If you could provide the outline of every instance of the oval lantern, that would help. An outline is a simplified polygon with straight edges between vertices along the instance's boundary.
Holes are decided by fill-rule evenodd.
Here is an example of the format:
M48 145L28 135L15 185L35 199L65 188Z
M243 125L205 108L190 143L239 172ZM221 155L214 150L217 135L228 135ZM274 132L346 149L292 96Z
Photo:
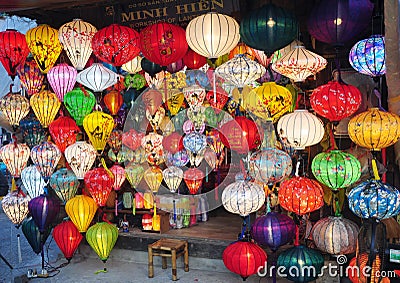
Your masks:
M31 199L30 197L26 195L20 190L10 191L1 201L3 211L11 221L17 228L21 225L24 219L25 219L29 212L28 208L28 204Z
M341 255L353 253L356 251L359 228L354 222L349 220L342 217L337 217L329 216L331 217L324 218L315 223L311 231L312 237L315 244L321 251L334 255Z
M130 74L135 74L141 71L142 70L141 63L143 57L138 55L134 58L121 66L122 69Z
M323 194L324 196L323 190L321 186L317 181L303 177L295 176L288 180L283 181L280 186L279 191L279 202L282 208L299 215L304 215L311 212L319 209L324 205Z
M40 92L32 95L30 99L30 105L41 124L46 129L54 119L57 114L60 107L61 103L56 94L48 90L44 90Z
M70 262L83 237L72 221L64 221L56 226L53 230L52 234L55 241L57 245L63 253L68 262Z
M60 210L60 203L57 198L53 198L47 195L41 195L30 200L28 205L29 211L33 219L38 227L40 232L43 233L48 229L49 229L56 219L58 214Z
M19 93L14 93L10 92L4 96L0 100L0 110L7 119L11 126L15 129L18 127L21 120L28 115L30 108L29 104L29 100L23 96Z
M145 171L143 167L141 166L137 166L137 164L133 163L129 163L125 168L126 177L129 182L133 188L137 188L144 175Z
M47 185L43 178L41 174L37 169L35 165L31 165L23 169L21 173L21 179L24 186L28 194L31 198L34 198L44 193L44 189Z
M257 218L256 219L251 228L251 234L254 240L260 245L266 245L274 252L281 246L286 244L293 240L295 236L296 226L292 218L286 215L275 212L270 212L265 215Z
M189 48L183 58L183 62L185 66L186 65L188 69L198 69L207 64L207 58L197 53L191 49Z
M11 176L15 178L20 177L22 171L26 166L30 155L30 151L29 147L25 144L18 144L17 141L9 144L5 145L0 148L0 159L3 161L11 175Z
M65 206L65 210L67 214L71 220L81 233L86 232L97 210L97 205L95 201L91 197L83 195L78 195L68 200Z
M61 151L59 150L57 146L50 142L42 142L42 143L32 148L30 155L33 162L36 167L41 174L46 183L54 171L62 155Z
M47 130L44 129L33 113L27 115L27 117L20 121L20 127L23 139L27 145L31 148L34 146L47 139Z
M379 150L390 146L397 142L400 137L400 118L398 115L388 112L381 111L377 108L371 108L366 111L359 114L351 118L348 124L348 133L351 140L358 145L372 150Z
M147 73L153 78L159 73L163 70L162 66L153 62L146 58L143 58L140 64L142 69Z
M113 189L116 191L120 190L121 187L126 178L125 174L125 170L124 167L117 165L113 165L110 169L110 170L113 174L114 178Z
M105 67L100 63L93 63L91 66L85 69L78 74L76 78L77 82L81 84L95 92L101 92L106 89L112 86L118 82L118 75L114 72Z
M27 92L29 96L39 92L41 89L43 84L44 76L37 65L36 61L32 59L32 60L27 59L24 64L19 65L17 68L17 73L21 83L21 85Z
M57 146L61 151L63 153L68 146L76 142L76 136L80 131L80 130L76 123L72 118L65 116L61 116L49 124L49 131L53 141L54 141Z
M330 150L332 151L319 153L315 156L312 162L311 169L316 179L323 184L333 190L336 190L347 187L358 181L361 176L361 165L357 158L350 154L339 150Z
M267 259L267 255L265 251L255 243L243 241L237 241L227 246L224 251L222 256L224 264L228 270L241 276L244 281L248 277L258 272L266 265Z
M111 115L116 115L124 102L123 101L123 97L118 91L112 90L104 96L103 101L107 108L110 112Z
M195 168L189 168L189 169L185 171L183 177L186 184L189 190L190 194L194 195L198 192L203 182L203 178L205 177L204 173L199 169Z
M164 180L167 185L167 186L172 193L176 192L178 189L184 176L183 170L180 168L176 166L170 166L163 170L163 172L162 172Z
M22 224L22 231L33 251L37 254L41 253L42 247L46 241L49 235L50 235L51 229L48 229L43 233L40 232L32 217L30 218L25 220Z
M64 100L64 95L68 92L72 90L76 82L77 72L75 68L68 65L64 63L55 66L51 68L47 74L47 79L51 87L56 95L62 103Z
M83 179L86 172L90 170L96 158L96 151L93 146L83 141L79 141L67 147L64 154L67 161L69 165L78 179Z
M292 113L286 114L279 119L277 125L277 131L281 139L287 142L296 149L302 150L306 147L314 145L320 142L324 135L324 126L321 120L316 116L306 110L296 110Z
M145 171L143 177L150 190L154 193L157 193L161 184L163 178L162 171L159 167L155 166L152 166Z
M85 131L88 136L90 141L95 149L101 151L103 150L112 131L114 127L114 119L109 115L103 112L99 111L94 111L93 113L86 115L83 121L83 126Z
M82 126L84 117L90 113L91 113L96 102L96 99L93 93L81 87L82 88L76 88L69 92L64 96L64 104L66 108L70 114L74 119L78 126Z
M348 196L349 206L350 210L358 216L362 218L370 218L385 219L397 215L400 211L400 192L394 187L379 180L368 180L354 187L350 192Z
M328 119L333 122L339 121L354 114L358 109L361 104L362 99L362 95L360 91L355 86L349 85L339 81L331 81L326 84L318 87L313 91L310 97L310 102L311 106L315 111L318 114Z
M228 53L237 45L240 39L239 26L235 19L229 16L223 14L212 12L210 12L194 18L188 24L186 28L186 39L190 48L197 53L207 58L213 59L217 59L218 57Z
M78 70L82 70L85 66L89 58L92 53L92 43L91 45L92 38L97 31L97 29L91 24L80 19L74 19L73 21L63 24L58 31L58 37L63 46L64 49L73 66Z
M90 170L85 174L84 178L85 186L89 191L91 195L97 204L97 205L101 207L105 206L107 200L112 190L114 180L113 176L110 176L108 172L103 168L97 168Z
M51 175L49 182L50 187L52 188L59 198L64 204L69 200L76 195L79 185L78 179L74 173L66 168L62 168Z
M109 255L115 244L118 237L118 229L114 225L104 222L99 222L90 227L87 231L86 235L86 239L89 244L99 257L104 263L107 261Z
M26 41L30 51L36 61L38 66L43 73L47 73L53 66L58 58L62 50L62 46L58 38L58 30L53 28L48 25L44 24L45 25L40 25L27 31L26 36Z
M232 183L225 188L222 193L222 204L226 210L232 213L238 214L241 216L246 216L260 209L264 205L265 199L265 193L263 188L259 185L253 182L245 180L239 180L233 183Z
M92 45L93 53L101 60L110 64L114 66L121 66L134 58L138 55L140 51L139 46L139 33L133 29L128 27L117 24L112 24L97 31L94 35L92 39Z

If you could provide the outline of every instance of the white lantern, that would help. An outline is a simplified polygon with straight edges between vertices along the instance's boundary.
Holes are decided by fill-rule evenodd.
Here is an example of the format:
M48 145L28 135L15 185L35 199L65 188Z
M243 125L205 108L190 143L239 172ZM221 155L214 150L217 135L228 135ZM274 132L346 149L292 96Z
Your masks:
M311 113L306 110L296 110L292 113L286 114L279 119L277 126L277 130L279 135L281 139L296 149L300 150L306 147L314 145L321 141L324 135L324 126L322 122L318 117Z
M29 147L25 144L20 144L15 142L5 145L0 148L0 159L2 160L13 177L20 177L21 172L26 166L30 155L30 151Z
M117 83L118 79L118 75L114 72L110 70L105 67L100 63L93 63L92 65L79 73L77 77L77 82L94 91L95 92L101 92L111 86Z
M163 170L163 172L162 172L164 180L171 192L176 192L178 189L179 185L180 185L184 175L182 169L176 166L170 166Z
M135 58L122 65L121 69L131 74L134 74L142 70L141 64L142 58L141 56L136 56Z
M41 174L37 169L35 165L31 165L23 169L21 173L21 179L24 186L28 194L31 198L34 198L44 193L44 189L46 185L46 183L43 178Z
M256 211L261 208L265 201L265 193L263 188L259 185L253 182L245 180L238 180L225 188L222 194L222 203L225 209L232 213L238 214L241 216L246 216Z
M30 197L26 195L21 191L16 190L9 193L3 198L2 203L2 208L5 213L9 218L18 228L29 213L28 206L29 200L30 202Z
M79 19L74 19L72 22L68 22L61 26L58 32L59 39L62 44L67 55L74 67L78 70L82 70L85 66L89 58L92 53L92 43L91 45L92 38L97 31L95 27L89 23L86 22Z
M215 59L223 55L228 53L236 46L240 39L239 26L235 19L226 15L213 12L211 12L198 16L190 21L186 29L186 39L190 48L197 53L211 59Z
M82 141L79 141L67 147L64 154L67 161L69 165L79 180L85 179L84 178L85 173L90 170L96 158L96 151L93 146L86 142Z

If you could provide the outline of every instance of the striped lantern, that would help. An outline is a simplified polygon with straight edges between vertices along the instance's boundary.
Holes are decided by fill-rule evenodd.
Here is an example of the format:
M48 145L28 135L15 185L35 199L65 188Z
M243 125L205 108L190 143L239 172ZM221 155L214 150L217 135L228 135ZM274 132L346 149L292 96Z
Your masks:
M40 92L41 89L43 84L44 76L41 72L35 60L31 59L27 59L24 64L18 66L16 70L21 83L21 86L27 91L28 95L29 96L30 96L36 93Z
M44 193L44 189L47 185L39 171L37 169L35 165L31 165L23 169L21 173L21 179L25 189L30 197L34 198Z
M68 200L65 206L65 210L67 214L71 220L75 225L81 233L86 232L97 210L97 205L95 201L91 197L83 195L78 195Z
M7 119L14 130L18 127L21 120L28 115L30 109L29 100L19 93L10 92L4 96L0 99L0 110Z
M66 147L76 142L76 136L80 131L80 129L77 125L75 121L71 118L67 116L61 116L49 124L49 131L52 139L61 151L63 154L66 148Z
M118 228L113 225L106 222L99 222L90 227L87 231L86 235L86 239L89 244L99 257L104 263L107 261L109 255L115 244L118 237Z
M101 92L107 88L112 86L118 82L118 75L114 72L105 67L100 63L93 63L91 66L85 69L78 74L76 81L81 84L95 92Z
M52 234L55 241L57 245L63 253L68 262L69 263L73 256L81 241L83 237L72 221L66 221L57 225L54 229Z
M43 127L47 128L49 125L55 118L61 105L61 103L56 94L48 90L43 90L38 93L33 94L30 99L30 105L33 111Z
M84 141L79 141L67 147L64 154L67 161L69 165L77 177L78 179L82 180L87 171L92 167L97 155L96 151L92 145Z
M68 92L72 90L76 82L77 72L75 68L68 65L64 63L61 63L51 68L47 74L47 79L54 92L62 103L64 100L64 95Z
M84 117L90 113L91 113L96 102L96 99L92 92L87 90L82 87L76 88L69 92L64 96L64 104L69 113L73 117L76 122L78 126L82 126Z
M141 63L142 57L139 55L134 58L121 66L122 69L130 74L135 74L141 71L142 70Z

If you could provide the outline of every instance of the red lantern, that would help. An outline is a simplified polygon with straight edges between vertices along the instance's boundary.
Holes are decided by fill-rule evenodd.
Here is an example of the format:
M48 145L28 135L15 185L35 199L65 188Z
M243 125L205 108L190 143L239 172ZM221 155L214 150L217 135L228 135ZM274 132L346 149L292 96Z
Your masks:
M324 203L323 196L323 190L321 186L317 181L303 177L296 176L292 178L283 182L282 183L279 190L279 202L282 207L287 210L295 213L299 215L303 215L309 213L318 209L322 207Z
M204 173L200 170L196 168L190 168L184 172L184 180L189 190L190 194L196 194L202 184L204 176Z
M152 230L152 220L153 218L151 214L144 214L142 217L142 224L143 230Z
M62 116L50 123L49 128L50 135L57 146L63 154L67 146L74 144L76 141L76 134L80 132L80 129L72 118L64 116Z
M122 135L122 144L132 150L134 150L138 149L141 145L144 134L142 133L138 133L136 130L132 129L127 132L124 132Z
M41 89L43 84L44 76L41 71L37 65L36 61L32 59L27 59L24 64L19 65L17 68L17 73L22 85L26 90L29 96L39 92Z
M310 102L312 107L316 112L318 114L332 121L339 121L354 114L358 109L361 103L362 97L361 93L356 87L337 81L331 81L324 85L320 86L314 90L310 98Z
M239 116L223 125L220 130L220 137L223 144L227 147L241 154L247 153L251 150L257 148L261 143L262 137L262 133L258 130L257 126L253 121L242 116Z
M93 53L101 60L115 66L121 66L131 60L138 55L140 51L139 46L139 33L133 29L126 26L116 24L112 24L96 32L92 39L92 45Z
M208 91L206 95L206 98L212 107L213 107L220 110L224 107L229 98L228 95L228 94L222 87L218 86L217 85L215 94L216 98L214 98L214 91L212 90Z
M262 267L266 266L267 259L267 255L265 251L260 247L256 244L251 242L238 241L229 245L224 251L222 256L224 264L230 271L235 273L241 276L244 280L248 277L252 275L257 273Z
M154 115L159 109L163 102L162 99L162 94L156 89L149 89L143 94L142 95L142 100L146 107L147 108L145 109L149 111L151 115Z
M103 99L104 103L110 112L111 115L116 115L121 107L124 101L123 100L123 96L117 91L113 90L111 91L105 95Z
M198 69L205 65L207 62L207 58L197 53L191 49L188 49L186 53L183 58L183 61L187 68L192 69Z
M186 34L184 29L176 25L164 22L160 22L151 25L143 29L140 33L140 42L141 50L144 56L151 61L162 66L166 66L179 60L186 54L188 47L186 40Z
M91 195L98 205L101 207L105 206L105 205L110 193L111 193L114 182L114 180L107 171L103 168L96 168L87 172L84 177L85 186L88 188Z
M173 154L174 154L184 149L183 142L183 138L178 132L174 132L169 135L164 137L162 142L163 148Z
M0 32L0 60L7 72L10 77L14 80L16 73L16 68L25 62L25 60L29 53L29 49L26 40L25 35L15 30L7 29L6 31Z
M53 237L57 245L63 253L68 262L70 262L83 237L77 228L72 221L66 221L59 224L54 228L53 233Z

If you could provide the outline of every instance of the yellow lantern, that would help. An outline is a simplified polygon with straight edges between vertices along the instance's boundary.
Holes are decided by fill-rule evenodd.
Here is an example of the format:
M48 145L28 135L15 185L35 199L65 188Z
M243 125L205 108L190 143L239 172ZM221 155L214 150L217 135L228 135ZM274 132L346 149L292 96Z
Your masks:
M25 144L19 144L15 142L6 145L0 148L0 159L2 160L13 177L20 177L22 171L26 166L28 160L30 156L30 151L29 147Z
M83 195L77 195L66 202L65 209L67 214L71 220L75 225L78 228L79 232L86 232L97 210L97 205L95 201L91 197Z
M43 73L47 73L54 65L62 50L62 46L59 40L58 35L58 30L53 28L48 25L41 25L27 31L26 36L26 40L31 53L32 54L40 69Z
M176 115L179 111L183 103L184 99L184 94L178 90L170 90L172 91L168 91L168 96L167 103L168 109L170 112L172 116Z
M36 116L44 128L47 128L54 119L57 114L60 107L61 103L56 94L48 90L44 90L40 92L32 95L30 100L30 104Z
M112 116L100 111L96 111L84 117L83 124L84 129L90 140L92 144L95 149L101 151L103 150L112 131L114 127L114 121Z
M398 115L388 112L381 111L377 108L372 108L353 117L348 124L348 133L351 140L358 145L372 150L379 150L390 146L397 142L400 137L400 118Z
M107 260L109 255L115 244L118 237L118 229L113 225L106 222L99 222L89 228L86 234L86 239L89 244L98 255L101 260L105 263ZM106 268L103 269L106 271Z
M144 200L144 207L145 209L149 209L153 208L154 204L154 198L152 193L150 192L145 192L143 196Z
M155 166L148 168L144 173L144 178L148 186L153 193L157 193L161 184L163 177L162 171L159 167Z
M0 100L0 111L5 115L11 126L15 129L23 118L28 115L30 107L28 99L23 96L19 93L10 92L1 99Z

